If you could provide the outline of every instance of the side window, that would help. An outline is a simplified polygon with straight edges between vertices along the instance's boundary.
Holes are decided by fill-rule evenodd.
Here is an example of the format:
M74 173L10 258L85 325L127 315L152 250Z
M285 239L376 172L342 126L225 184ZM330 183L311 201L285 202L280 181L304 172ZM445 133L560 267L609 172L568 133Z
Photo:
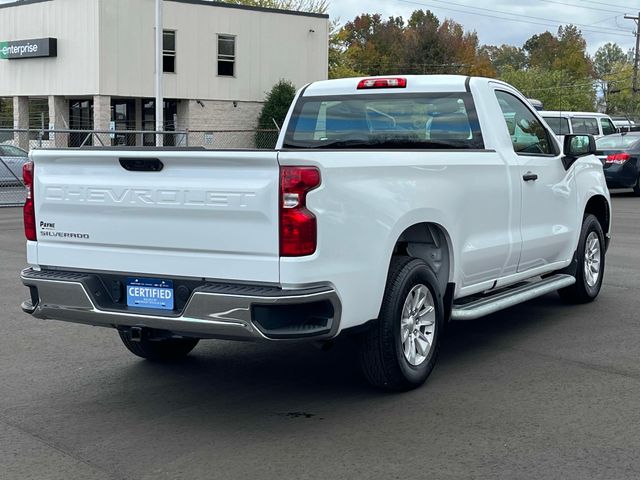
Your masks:
M543 125L523 102L512 94L502 91L496 91L496 96L503 113L505 122L511 137L515 153L521 154L555 154L554 148L549 133Z
M571 119L574 134L584 134L599 135L599 130L596 118L586 117L581 118L579 117L575 117Z
M613 124L608 118L602 118L600 119L602 128L603 135L608 135L616 133L617 131L616 127Z
M176 32L171 30L163 30L163 73L176 73Z
M217 57L218 65L217 72L218 76L229 76L233 77L236 73L235 69L236 55L236 37L232 35L226 35L218 34L218 53Z

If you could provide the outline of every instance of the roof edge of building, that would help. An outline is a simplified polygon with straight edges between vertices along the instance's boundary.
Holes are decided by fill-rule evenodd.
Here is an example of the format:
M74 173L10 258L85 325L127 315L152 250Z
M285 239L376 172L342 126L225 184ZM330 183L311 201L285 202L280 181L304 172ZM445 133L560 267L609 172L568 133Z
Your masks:
M206 0L165 0L180 3L190 4L217 7L228 8L255 11L273 13L321 18L329 18L329 14L324 14L307 12L272 8L237 4L226 3L213 0L214 1Z
M0 9L5 8L34 4L48 2L53 1L51 0L15 0L15 1L8 3L0 4Z
M304 16L318 18L329 18L329 14L325 14L288 10L271 8L238 4L225 3L213 0L214 1L204 0L164 0L179 3L198 5L245 10L282 14ZM10 3L0 4L0 9L54 1L52 0L16 0Z

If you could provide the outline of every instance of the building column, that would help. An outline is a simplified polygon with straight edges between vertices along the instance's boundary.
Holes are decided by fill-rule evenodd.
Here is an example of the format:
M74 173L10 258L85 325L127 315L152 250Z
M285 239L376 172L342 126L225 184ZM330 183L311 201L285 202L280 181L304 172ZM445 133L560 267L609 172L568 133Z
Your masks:
M54 130L69 130L69 106L68 101L65 97L59 96L48 96L49 116L49 124L48 128ZM68 147L68 133L50 133L50 140L53 146L58 147Z
M14 129L29 129L29 97L23 96L17 96L13 98L14 125ZM25 150L29 150L29 136L28 132L14 132L14 142L16 146Z
M97 131L108 131L111 120L111 96L96 95L93 97L94 119L93 124L93 129ZM94 145L98 145L101 143L105 145L111 145L111 139L108 133L96 134L102 142L100 142L94 137Z

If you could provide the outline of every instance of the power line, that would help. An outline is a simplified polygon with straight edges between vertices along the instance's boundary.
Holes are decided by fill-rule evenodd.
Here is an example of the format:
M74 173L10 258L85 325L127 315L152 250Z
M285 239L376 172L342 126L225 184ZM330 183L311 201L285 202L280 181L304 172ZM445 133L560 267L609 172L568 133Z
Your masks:
M553 0L537 0L542 2L556 4L581 8L589 10L595 11L614 12L615 10L611 8L607 8L607 9L572 3L567 3L559 1ZM622 10L621 10L617 12L623 14L627 12Z
M609 2L607 3L594 0L582 0L583 2L601 5L611 7L611 6L624 9L635 9L636 7L626 5L622 5Z
M549 23L536 22L519 18L512 18L495 15L479 13L467 10L462 10L449 7L444 7L437 5L432 5L410 0L397 0L400 2L434 8L439 8L443 10L455 11L455 12L503 20L537 25L546 26L554 26L556 27L564 25L563 23L548 19L516 14L477 7L472 7L455 3L438 0L429 0L435 2L455 5L467 8L471 8L515 16L542 20ZM627 37L632 35L629 33L622 33L610 30L587 26L582 29L584 32L593 33L614 35ZM586 25L573 23L573 25L580 26Z

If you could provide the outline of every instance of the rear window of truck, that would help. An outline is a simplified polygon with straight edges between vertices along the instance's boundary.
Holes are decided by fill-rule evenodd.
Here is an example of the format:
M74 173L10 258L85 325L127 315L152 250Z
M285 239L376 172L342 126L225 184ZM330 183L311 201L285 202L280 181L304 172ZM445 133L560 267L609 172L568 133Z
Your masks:
M304 149L315 148L400 149L404 148L421 149L483 149L484 145L476 112L471 94L463 92L454 93L420 94L366 94L324 97L301 97L295 106L283 144L284 148Z

